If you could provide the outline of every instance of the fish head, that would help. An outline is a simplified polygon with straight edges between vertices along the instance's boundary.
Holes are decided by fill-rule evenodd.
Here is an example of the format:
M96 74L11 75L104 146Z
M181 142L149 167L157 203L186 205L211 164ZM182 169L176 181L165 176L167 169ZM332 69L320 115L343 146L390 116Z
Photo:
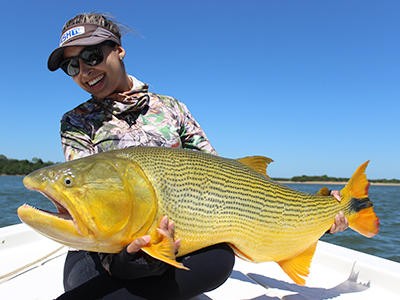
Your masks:
M157 203L153 187L140 167L135 163L123 158L116 158L110 153L102 153L37 170L26 176L23 181L24 185L29 189L39 191L54 203L57 209L56 213L37 209L26 204L18 208L18 215L20 219L40 233L52 239L74 248L83 250L114 253L119 251L136 237L145 234L155 218L157 207Z

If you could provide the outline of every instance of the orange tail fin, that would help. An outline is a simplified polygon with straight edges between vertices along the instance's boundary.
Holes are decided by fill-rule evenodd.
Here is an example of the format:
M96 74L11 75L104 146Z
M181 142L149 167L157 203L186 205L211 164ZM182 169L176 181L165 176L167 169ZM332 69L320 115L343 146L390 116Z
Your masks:
M350 179L346 186L341 190L341 194L344 199L350 199L350 214L348 217L349 227L367 237L372 237L379 232L379 220L373 209L373 205L368 196L369 183L366 176L365 171L369 161L367 161L358 168Z

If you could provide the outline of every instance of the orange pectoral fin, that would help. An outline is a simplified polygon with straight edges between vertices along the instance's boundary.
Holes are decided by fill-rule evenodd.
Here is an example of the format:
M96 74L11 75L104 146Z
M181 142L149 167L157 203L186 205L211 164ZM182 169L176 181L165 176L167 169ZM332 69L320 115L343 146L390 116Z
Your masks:
M376 215L372 206L362 210L348 217L349 227L363 235L370 238L376 235L379 231L379 219Z
M177 268L182 269L189 270L189 268L185 267L183 264L176 261L174 243L174 239L159 235L159 240L155 243L151 243L147 246L141 248L141 250L154 258L158 259Z
M309 268L316 248L317 242L314 243L302 253L294 257L278 262L280 266L286 273L296 284L303 285L306 283L304 277L307 277L309 273Z

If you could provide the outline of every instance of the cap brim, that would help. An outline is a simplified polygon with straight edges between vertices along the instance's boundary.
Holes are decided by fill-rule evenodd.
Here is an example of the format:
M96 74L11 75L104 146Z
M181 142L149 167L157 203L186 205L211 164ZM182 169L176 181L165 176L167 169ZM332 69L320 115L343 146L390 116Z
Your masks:
M47 65L49 70L52 71L54 71L58 69L63 59L64 49L64 47L60 47L56 49L50 54Z
M64 58L64 50L66 47L73 46L87 46L96 45L101 43L107 40L110 40L116 42L117 44L121 44L120 43L116 38L110 36L104 37L106 36L88 36L71 41L62 46L55 49L50 55L48 61L48 68L50 71L54 71L58 69L60 65Z
M59 47L56 49L51 53L47 62L47 67L50 71L54 71L58 69L60 65L64 58L64 48L72 46L90 46L99 44L107 40L102 37L95 37L91 37L83 38L78 40L72 41L65 46Z

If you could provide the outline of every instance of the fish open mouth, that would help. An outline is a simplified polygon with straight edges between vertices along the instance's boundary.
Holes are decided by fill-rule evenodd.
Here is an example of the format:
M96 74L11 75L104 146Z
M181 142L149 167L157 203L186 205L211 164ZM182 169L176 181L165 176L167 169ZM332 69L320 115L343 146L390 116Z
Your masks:
M51 201L55 208L49 208L43 209L32 206L28 204L21 205L17 210L17 214L21 221L43 235L56 241L70 246L76 248L79 243L77 242L82 242L82 238L88 234L88 230L83 226L79 227L79 219L77 220L73 215L73 210L71 213L66 205L62 203L62 200L57 200L52 196L50 192L45 192L31 188L28 189L38 191L48 199Z
M34 210L43 214L47 214L47 215L61 219L68 221L74 221L74 220L71 214L67 208L49 194L43 191L38 190L30 188L32 190L38 191L39 192L45 197L55 206L56 210L57 211L51 211L32 206L28 204L23 205L26 207L29 207Z
M35 208L41 211L52 215L65 220L69 220L73 221L72 215L70 213L66 207L49 195L42 191L39 192L43 195L53 203L57 210L57 212L53 212L46 210Z
M58 241L62 241L65 235L72 237L82 236L89 233L85 225L79 218L79 212L75 211L73 207L66 196L55 187L48 183L48 175L40 173L33 173L23 178L23 183L28 190L38 192L48 199L55 206L54 210L51 205L40 208L35 207L35 205L24 204L17 209L17 213L20 220L24 223L32 227L44 235L49 237Z

